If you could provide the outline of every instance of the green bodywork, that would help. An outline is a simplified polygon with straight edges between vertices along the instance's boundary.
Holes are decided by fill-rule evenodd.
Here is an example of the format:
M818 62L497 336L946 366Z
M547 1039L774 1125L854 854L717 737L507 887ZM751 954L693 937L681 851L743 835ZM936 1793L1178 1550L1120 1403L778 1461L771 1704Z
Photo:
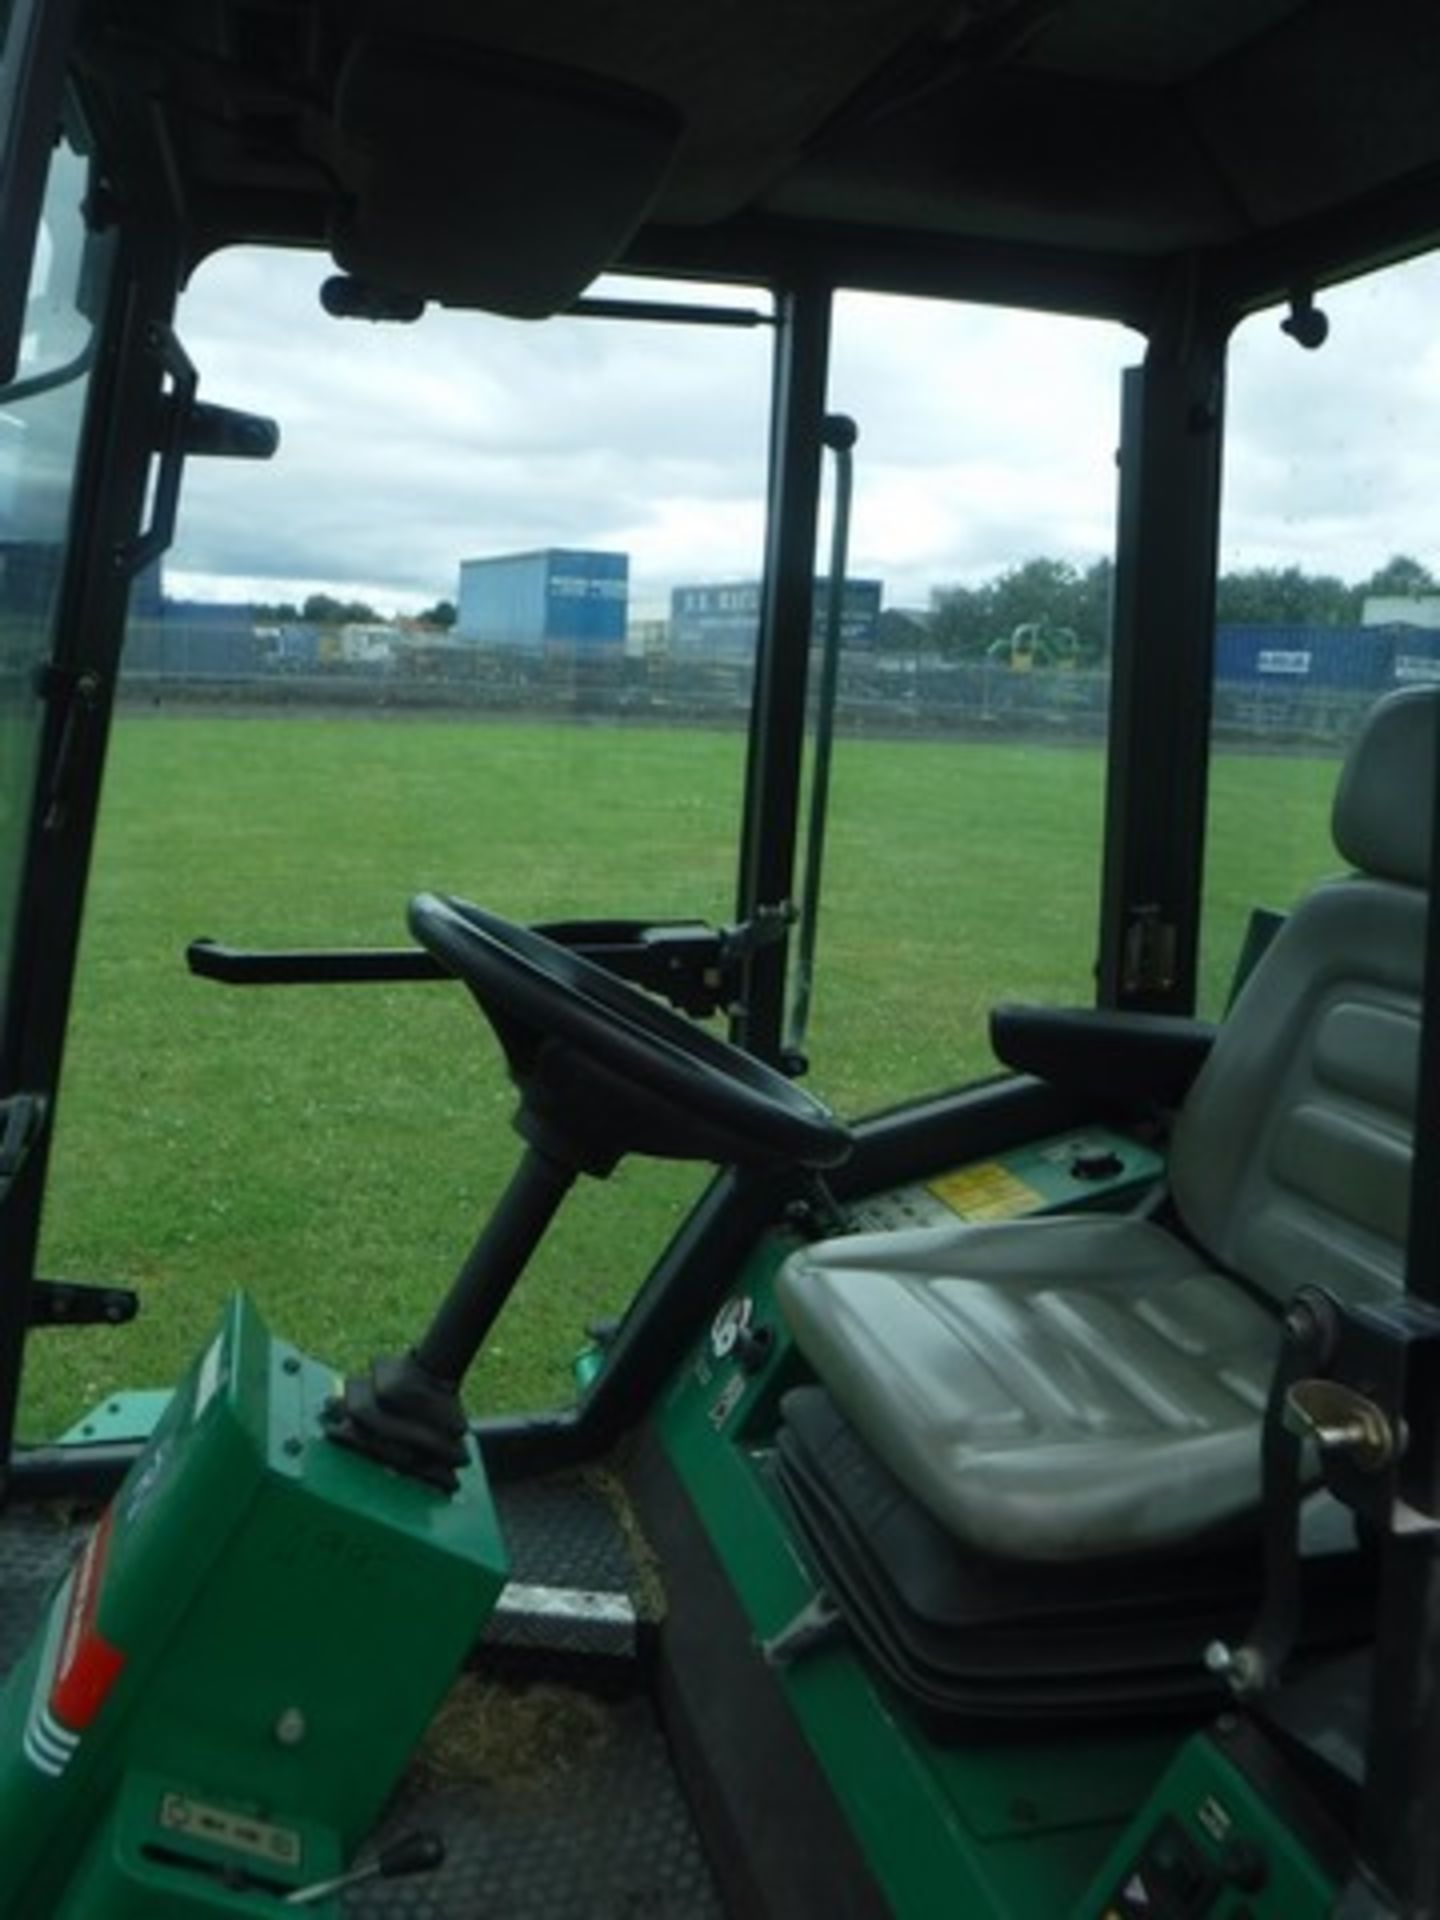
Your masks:
M1176 1737L1150 1729L1018 1738L989 1732L973 1743L938 1748L844 1643L821 1647L776 1670L777 1678L898 1920L964 1915L970 1920L1027 1920L1068 1911L1172 1754ZM701 1518L759 1642L782 1631L816 1595L817 1584L796 1543L768 1470L780 1396L804 1374L773 1304L772 1276L797 1241L768 1237L748 1265L734 1297L749 1299L751 1324L771 1327L775 1334L766 1366L748 1375L733 1355L718 1359L709 1332L670 1389L660 1417L666 1450Z
M82 1418L60 1435L58 1445L65 1446L115 1445L148 1442L174 1396L170 1388L152 1389L124 1390L112 1395L88 1411Z
M505 1578L503 1550L484 1473L474 1456L453 1498L391 1472L324 1439L319 1415L337 1385L333 1374L270 1337L253 1308L241 1298L178 1391L0 1699L0 1909L13 1920L274 1911L276 1892L330 1877L361 1842L492 1607Z
M17 1920L196 1920L197 1915L274 1913L283 1892L329 1878L351 1860L493 1606L506 1574L495 1514L478 1456L452 1499L329 1444L319 1426L335 1377L268 1334L251 1306L235 1300L220 1331L174 1395L86 1553L59 1590L35 1644L0 1694L0 1910ZM773 1669L896 1920L1132 1920L1125 1889L1153 1870L1157 1847L1190 1848L1215 1878L1208 1920L1319 1920L1333 1897L1323 1873L1212 1738L1188 1726L995 1731L939 1747L843 1640ZM771 1471L781 1397L808 1375L775 1307L774 1273L799 1241L779 1231L760 1241L729 1299L673 1379L658 1411L660 1434L760 1645L796 1621L818 1590ZM1241 1894L1222 1878L1225 1842L1237 1836L1260 1847L1267 1866L1263 1888ZM1008 1173L1035 1189L1067 1160L1042 1143ZM1086 1199L1121 1204L1153 1167L1127 1163ZM769 1345L735 1338L738 1325L770 1330Z

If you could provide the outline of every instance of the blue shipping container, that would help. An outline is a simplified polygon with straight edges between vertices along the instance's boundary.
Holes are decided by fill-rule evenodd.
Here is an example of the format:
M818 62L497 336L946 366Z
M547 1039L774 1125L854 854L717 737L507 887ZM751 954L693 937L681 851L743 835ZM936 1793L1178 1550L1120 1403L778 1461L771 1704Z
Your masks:
M1392 683L1395 630L1359 627L1240 626L1219 626L1216 636L1215 677L1218 682L1366 692L1378 691Z
M462 561L455 633L459 639L536 650L554 643L590 648L623 645L628 611L628 554L548 548L537 552Z

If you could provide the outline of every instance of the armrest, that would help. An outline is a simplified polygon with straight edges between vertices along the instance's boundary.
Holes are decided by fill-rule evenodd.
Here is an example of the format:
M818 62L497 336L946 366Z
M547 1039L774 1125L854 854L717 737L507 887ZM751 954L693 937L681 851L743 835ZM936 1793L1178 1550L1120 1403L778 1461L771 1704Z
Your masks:
M996 1006L990 1017L990 1040L996 1056L1005 1064L1069 1091L1119 1098L1165 1108L1179 1107L1209 1054L1217 1029L1213 1023L1179 1016L1017 1004Z

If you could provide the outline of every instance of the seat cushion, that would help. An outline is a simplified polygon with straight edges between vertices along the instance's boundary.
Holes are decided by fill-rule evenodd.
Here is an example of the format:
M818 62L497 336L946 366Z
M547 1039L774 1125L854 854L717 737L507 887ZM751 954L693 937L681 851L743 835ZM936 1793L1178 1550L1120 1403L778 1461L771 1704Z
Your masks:
M1424 893L1360 876L1323 884L1298 906L1241 992L1182 1110L1170 1145L1169 1174L1173 1202L1190 1236L1226 1268L1283 1303L1303 1280L1353 1302L1392 1297L1403 1285L1415 1108L1418 1095L1420 1011L1427 905Z
M903 1485L958 1539L999 1557L1058 1562L1146 1552L1220 1528L1255 1508L1260 1492L1260 1427L1279 1330L1275 1315L1178 1238L1151 1222L1123 1217L1059 1216L1049 1219L846 1237L792 1255L778 1278L780 1306L802 1350L846 1416Z
M1440 692L1431 686L1402 689L1377 702L1367 715L1349 749L1333 805L1332 832L1338 850L1357 870L1417 889L1427 887L1430 872L1433 809L1429 803L1435 791L1437 740L1440 736Z

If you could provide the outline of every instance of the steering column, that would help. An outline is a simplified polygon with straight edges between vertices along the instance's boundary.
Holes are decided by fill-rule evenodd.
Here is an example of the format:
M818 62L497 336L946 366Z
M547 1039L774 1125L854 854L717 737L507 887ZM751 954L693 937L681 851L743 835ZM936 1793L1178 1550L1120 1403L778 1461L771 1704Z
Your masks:
M569 1188L582 1172L603 1179L627 1152L756 1168L835 1165L850 1152L850 1134L823 1105L770 1068L547 937L453 898L422 893L411 902L408 921L417 940L470 990L499 1039L521 1098L514 1123L527 1146L518 1168L420 1341L403 1356L376 1359L366 1374L351 1376L325 1414L330 1439L450 1492L467 1455L468 1425L460 1398L465 1374Z

